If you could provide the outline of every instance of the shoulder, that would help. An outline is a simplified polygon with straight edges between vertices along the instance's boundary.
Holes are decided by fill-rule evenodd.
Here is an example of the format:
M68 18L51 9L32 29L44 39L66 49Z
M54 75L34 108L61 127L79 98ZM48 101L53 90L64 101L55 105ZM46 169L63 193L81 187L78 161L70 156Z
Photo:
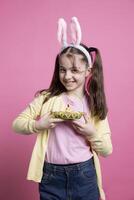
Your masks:
M36 105L42 105L48 94L47 92L42 92L44 93L36 93L33 98L34 99L30 102L31 106L33 104L34 105L38 104Z
M49 94L50 96L50 92L44 91L43 92L37 93L35 94L35 98L38 99L45 99Z
M38 104L42 104L42 105L47 103L47 104L51 103L49 104L54 104L52 103L58 104L62 102L62 94L51 96L51 93L49 92L44 91L42 92L37 94L34 99Z

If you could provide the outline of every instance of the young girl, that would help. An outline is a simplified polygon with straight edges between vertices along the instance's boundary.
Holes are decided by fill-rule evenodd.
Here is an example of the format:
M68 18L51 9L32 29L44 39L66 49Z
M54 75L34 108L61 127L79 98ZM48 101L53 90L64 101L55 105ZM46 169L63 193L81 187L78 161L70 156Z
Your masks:
M56 56L55 68L54 73L50 87L46 90L42 90L37 92L34 99L23 112L21 112L13 122L13 131L24 134L29 134L36 133L37 139L33 151L29 167L27 178L28 180L32 180L39 183L39 188L40 200L98 200L100 199L105 200L105 195L102 187L101 172L98 156L109 156L112 152L111 132L110 130L107 115L108 110L107 108L103 82L103 72L101 58L99 51L97 48L90 47L90 48L81 43L81 31L79 23L76 17L73 17L71 23L72 43L68 45L66 34L66 23L63 18L59 19L58 26L58 39L62 46L60 53ZM59 113L58 118L56 117L55 113ZM78 116L81 112L82 116Z

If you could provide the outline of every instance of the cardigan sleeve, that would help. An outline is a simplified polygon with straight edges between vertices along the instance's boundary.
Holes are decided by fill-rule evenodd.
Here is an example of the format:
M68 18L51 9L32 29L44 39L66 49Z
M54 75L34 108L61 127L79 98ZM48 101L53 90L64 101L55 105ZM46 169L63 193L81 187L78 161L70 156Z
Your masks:
M42 94L39 95L34 98L32 102L30 102L28 106L13 120L12 125L12 129L17 133L29 135L35 133L39 133L40 131L41 130L37 130L35 127L36 118L40 115L41 107L42 109L42 104L44 99L44 95L40 95Z
M91 147L97 154L102 156L105 157L111 154L113 150L113 148L111 138L111 131L109 125L108 119L106 115L106 118L104 120L100 120L96 122L94 122L94 126L96 131L92 136L88 136L87 139L90 143Z

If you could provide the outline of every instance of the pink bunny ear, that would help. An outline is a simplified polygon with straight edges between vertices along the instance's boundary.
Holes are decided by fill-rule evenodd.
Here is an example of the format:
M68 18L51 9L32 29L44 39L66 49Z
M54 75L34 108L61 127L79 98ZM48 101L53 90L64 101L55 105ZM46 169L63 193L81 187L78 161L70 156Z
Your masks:
M73 44L78 45L81 43L82 33L81 32L81 28L77 18L76 17L72 17L71 22L70 29L71 27L71 35Z
M67 45L67 26L65 20L63 18L59 18L58 23L57 37L59 42L60 42L62 47L66 47Z
M70 24L71 31L72 43L70 44L67 43L67 25L64 19L63 18L59 18L58 23L58 27L57 34L58 40L60 43L62 47L62 51L65 48L70 47L74 47L78 49L84 53L87 58L88 62L90 68L92 68L92 62L91 57L89 53L81 44L81 42L82 34L80 25L76 17L72 17L71 22L71 26Z

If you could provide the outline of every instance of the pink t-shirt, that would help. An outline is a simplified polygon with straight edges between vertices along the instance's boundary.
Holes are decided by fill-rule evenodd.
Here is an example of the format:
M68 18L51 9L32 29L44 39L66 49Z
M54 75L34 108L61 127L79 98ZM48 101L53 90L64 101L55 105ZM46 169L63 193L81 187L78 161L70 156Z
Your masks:
M76 132L71 126L70 121L65 121L67 122L62 122L58 123L55 128L51 130L49 137L47 151L46 150L45 160L50 163L59 164L66 164L82 162L87 160L91 158L93 155L90 150L89 145L86 140L85 137ZM62 93L61 95L66 107L68 103L73 111L79 111L89 113L89 107L87 103L86 97L84 96L82 100L75 96L67 96L66 93ZM83 118L79 119L82 122L84 122L84 118L82 117Z

